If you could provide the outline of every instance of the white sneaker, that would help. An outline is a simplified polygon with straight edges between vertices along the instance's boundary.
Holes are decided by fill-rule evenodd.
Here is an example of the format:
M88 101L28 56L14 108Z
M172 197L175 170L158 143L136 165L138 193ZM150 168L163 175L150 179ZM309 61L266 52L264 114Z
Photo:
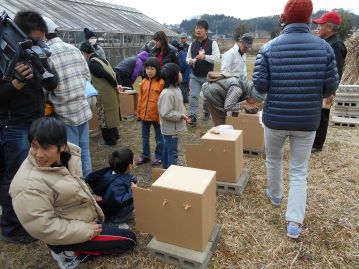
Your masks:
M60 269L69 269L76 268L81 262L81 260L77 259L73 251L66 251L56 254L55 252L51 251L51 255L53 258L57 263Z
M117 225L118 228L123 229L129 229L129 225L126 223L121 223Z

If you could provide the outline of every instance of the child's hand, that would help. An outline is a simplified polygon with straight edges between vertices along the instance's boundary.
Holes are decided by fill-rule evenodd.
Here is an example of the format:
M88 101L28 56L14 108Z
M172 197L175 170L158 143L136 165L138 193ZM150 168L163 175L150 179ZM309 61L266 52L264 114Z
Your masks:
M123 92L124 92L122 85L118 85L117 84L116 89L118 93Z
M182 113L181 117L184 121L185 119L185 121L188 125L191 121L189 117L187 115L183 114Z

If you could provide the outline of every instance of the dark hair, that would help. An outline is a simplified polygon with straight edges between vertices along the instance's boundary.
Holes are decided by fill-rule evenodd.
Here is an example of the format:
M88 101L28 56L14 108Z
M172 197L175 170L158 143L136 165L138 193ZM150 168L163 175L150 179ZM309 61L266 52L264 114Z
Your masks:
M88 42L90 41L84 41L86 42L82 42L79 49L81 49L79 50L88 54L94 53L95 51L94 47Z
M46 148L51 145L56 145L59 149L63 144L67 145L67 137L65 125L60 121L53 117L43 117L34 121L31 126L29 132L28 136L28 140L30 144L35 140L43 147Z
M150 66L150 67L154 67L156 70L156 74L155 79L157 80L161 79L161 67L160 63L158 59L154 57L151 57L147 59L144 64L144 77L148 79L149 79L145 71L146 68Z
M34 11L29 10L27 11L20 11L15 15L14 20L16 24L25 34L29 35L31 32L36 30L39 31L46 33L48 32L48 29L46 23L40 14Z
M164 86L165 88L169 88L171 86L177 87L178 83L178 78L180 70L178 65L174 63L169 63L164 65L161 71L161 75L165 82Z
M167 49L168 45L168 40L166 35L164 31L159 31L155 33L153 37L153 40L158 41L160 41L162 46L161 48L162 50Z
M126 172L130 164L134 164L133 163L134 154L132 150L126 147L120 147L112 152L109 156L109 164L111 168L114 172L118 174Z
M206 30L208 30L209 26L207 21L205 20L199 20L196 24L196 26L202 27Z

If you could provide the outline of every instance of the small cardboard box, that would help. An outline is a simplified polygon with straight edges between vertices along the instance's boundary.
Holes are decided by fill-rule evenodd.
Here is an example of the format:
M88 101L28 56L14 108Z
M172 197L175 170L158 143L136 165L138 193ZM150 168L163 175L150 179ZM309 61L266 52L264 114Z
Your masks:
M97 109L95 108L96 109L91 109L92 113L92 117L89 121L89 131L90 135L94 135L98 133L100 129L98 118Z
M133 187L136 227L139 231L153 234L157 240L163 242L198 251L203 251L206 247L216 222L216 172L212 171L172 165L153 183L151 189L144 189L137 187Z
M138 97L137 92L134 90L130 90L132 91L127 91L121 92L119 93L120 113L122 117L136 116L137 105L137 101Z
M213 170L217 172L217 180L225 182L236 182L240 177L243 170L243 144L242 131L236 130L232 130L222 134L217 134L207 133L201 137L199 145L186 145L186 154L187 166L204 169Z
M254 114L240 113L239 112L238 116L226 116L226 124L232 125L234 129L243 131L243 149L254 150L264 151L264 130L262 126L259 121L259 113Z

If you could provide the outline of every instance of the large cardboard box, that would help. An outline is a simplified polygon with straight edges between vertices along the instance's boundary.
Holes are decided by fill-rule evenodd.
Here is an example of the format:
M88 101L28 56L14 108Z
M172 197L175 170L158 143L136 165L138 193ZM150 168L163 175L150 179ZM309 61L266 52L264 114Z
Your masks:
M239 112L238 116L226 116L226 124L232 125L234 129L241 130L243 131L243 149L253 150L264 151L264 130L259 120L259 113L254 114L240 113Z
M137 93L135 90L121 92L119 92L120 112L121 116L124 117L136 116L137 105L137 101L138 97Z
M172 165L153 183L151 189L144 189L137 187L133 187L136 227L139 231L153 234L157 240L163 242L202 252L206 247L209 241L210 236L216 223L216 172L212 171Z
M199 145L186 145L186 154L187 166L204 169L213 170L217 172L217 176L216 177L218 181L229 182L237 182L241 175L243 170L243 144L242 131L236 130L232 130L225 133L217 134L207 133L201 137Z

